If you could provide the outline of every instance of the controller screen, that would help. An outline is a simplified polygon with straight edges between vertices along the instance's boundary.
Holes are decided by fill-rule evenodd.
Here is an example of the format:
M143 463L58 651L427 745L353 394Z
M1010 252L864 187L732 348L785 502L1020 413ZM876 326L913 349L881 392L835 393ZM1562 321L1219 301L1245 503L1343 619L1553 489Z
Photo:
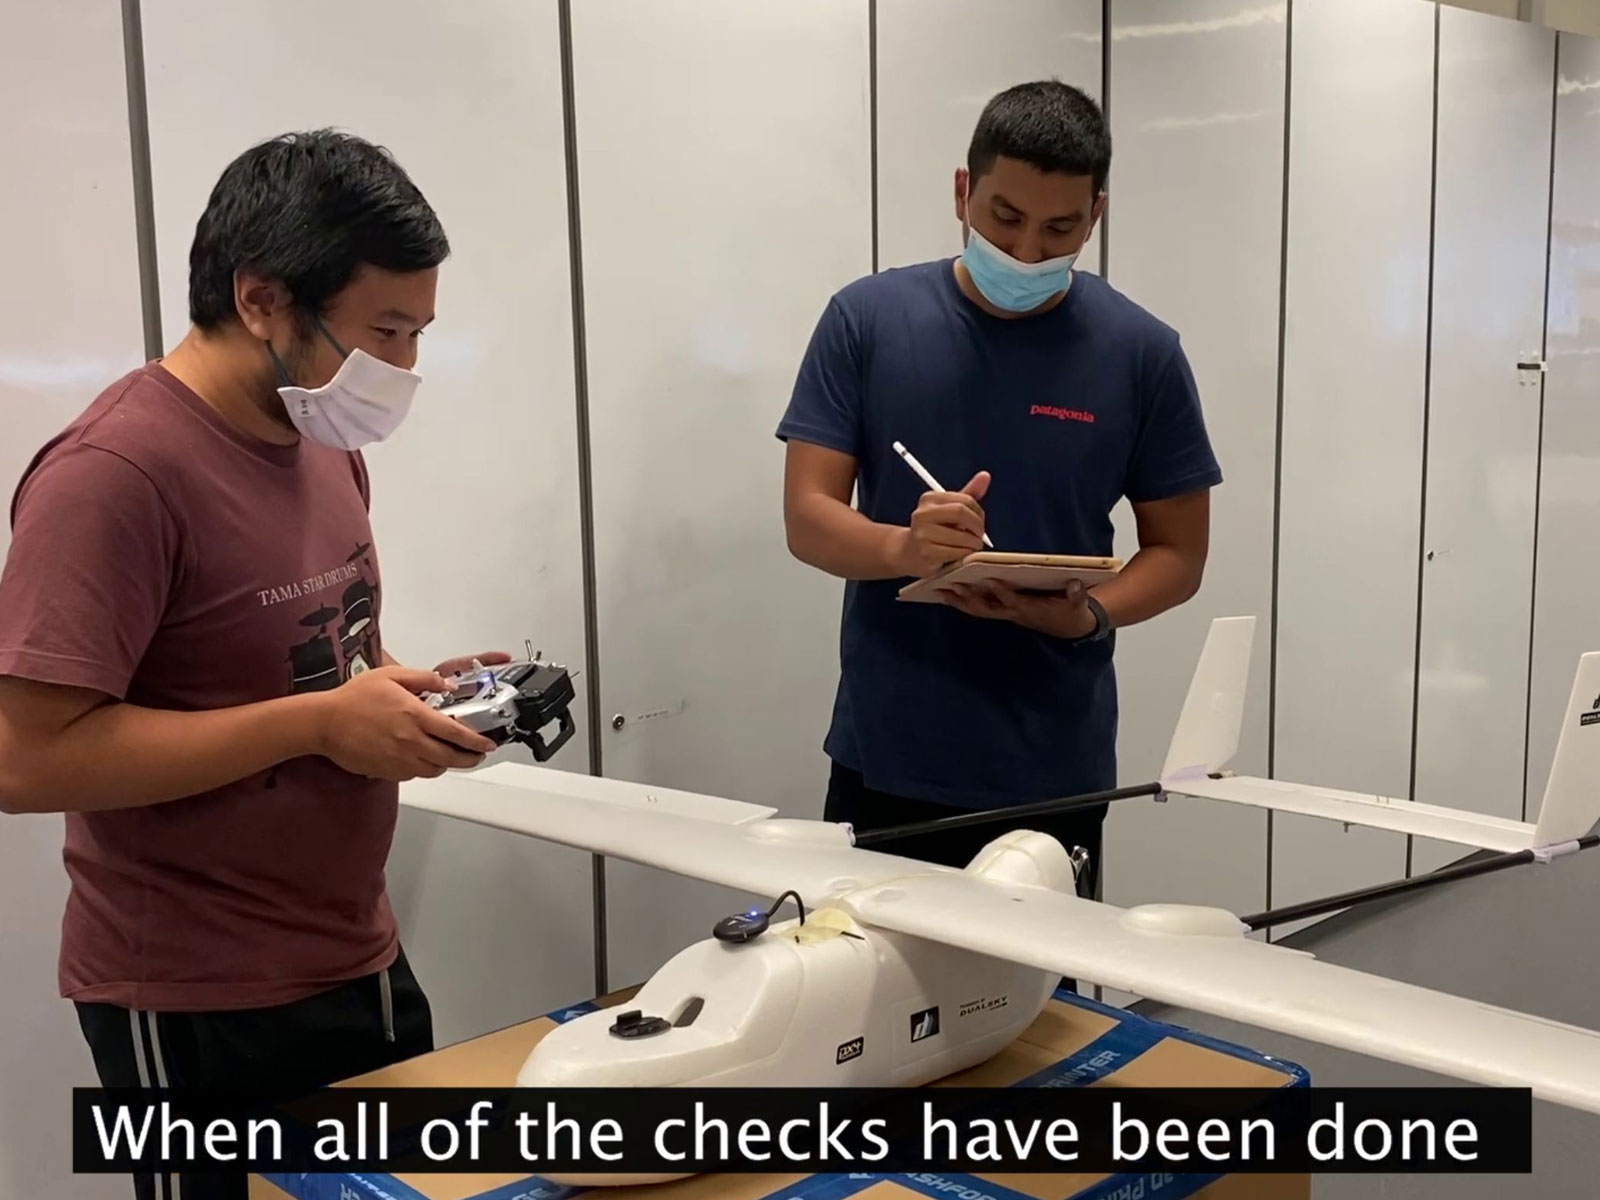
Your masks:
M469 700L478 695L489 677L485 674L466 677L457 682L448 697L451 702L459 702Z

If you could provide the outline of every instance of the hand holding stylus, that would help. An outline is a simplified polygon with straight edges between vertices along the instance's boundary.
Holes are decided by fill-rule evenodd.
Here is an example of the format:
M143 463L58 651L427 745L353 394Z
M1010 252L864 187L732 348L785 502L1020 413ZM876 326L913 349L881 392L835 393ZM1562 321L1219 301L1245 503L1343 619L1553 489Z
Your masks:
M934 574L949 564L986 546L993 547L984 530L985 517L981 502L990 482L989 472L979 472L958 492L948 492L896 441L895 448L931 489L921 497L907 527L900 531L891 555L897 570L905 575L923 578Z
M981 498L986 490L990 477L987 472L980 472L958 493L947 493L943 487L909 450L900 441L895 441L892 446L896 452L927 485L931 494L943 497L954 496L970 496L975 501ZM993 550L993 544L989 537L980 529L983 547ZM971 491L981 478L982 482L980 489L976 492ZM973 504L980 518L984 515L982 509Z

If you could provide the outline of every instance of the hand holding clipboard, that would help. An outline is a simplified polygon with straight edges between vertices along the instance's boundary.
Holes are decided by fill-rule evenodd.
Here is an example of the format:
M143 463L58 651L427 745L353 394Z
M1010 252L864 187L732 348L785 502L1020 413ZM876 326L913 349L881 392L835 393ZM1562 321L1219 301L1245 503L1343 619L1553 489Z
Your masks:
M1111 578L1121 569L1121 561L1115 557L996 552L983 526L984 514L978 503L987 491L989 474L980 471L960 493L948 493L899 440L893 448L931 490L919 505L907 534L907 565L924 568L907 572L919 577L899 591L899 599L912 602L945 603L942 590L953 584L999 583L1020 591L1053 593L1065 591L1074 579L1087 587ZM980 552L975 539L988 549Z

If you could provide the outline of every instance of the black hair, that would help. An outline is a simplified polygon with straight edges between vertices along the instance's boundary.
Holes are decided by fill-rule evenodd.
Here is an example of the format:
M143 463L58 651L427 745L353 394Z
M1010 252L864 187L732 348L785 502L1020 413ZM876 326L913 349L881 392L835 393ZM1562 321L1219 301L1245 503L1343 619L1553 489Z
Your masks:
M1044 171L1092 177L1094 193L1099 196L1108 175L1111 157L1111 139L1106 119L1096 102L1079 89L1053 79L1016 85L994 96L981 113L968 149L967 167L973 184L1001 157L1017 159Z
M235 317L234 276L242 268L282 281L299 309L319 316L363 264L402 274L437 267L449 254L449 245L438 218L412 180L387 151L351 134L330 130L284 134L246 150L224 170L197 225L190 253L189 307L191 320L198 329L216 329Z

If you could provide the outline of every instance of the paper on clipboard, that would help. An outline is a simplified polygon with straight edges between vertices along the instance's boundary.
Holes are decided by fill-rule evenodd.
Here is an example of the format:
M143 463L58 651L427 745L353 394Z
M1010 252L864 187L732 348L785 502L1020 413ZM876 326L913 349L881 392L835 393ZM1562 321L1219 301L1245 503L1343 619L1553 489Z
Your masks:
M989 581L1001 582L1017 589L1044 592L1061 592L1074 579L1090 587L1114 577L1121 568L1121 560L1115 557L1033 554L986 551L970 554L935 575L909 583L899 591L898 598L904 602L944 603L939 590L953 583L974 584Z

